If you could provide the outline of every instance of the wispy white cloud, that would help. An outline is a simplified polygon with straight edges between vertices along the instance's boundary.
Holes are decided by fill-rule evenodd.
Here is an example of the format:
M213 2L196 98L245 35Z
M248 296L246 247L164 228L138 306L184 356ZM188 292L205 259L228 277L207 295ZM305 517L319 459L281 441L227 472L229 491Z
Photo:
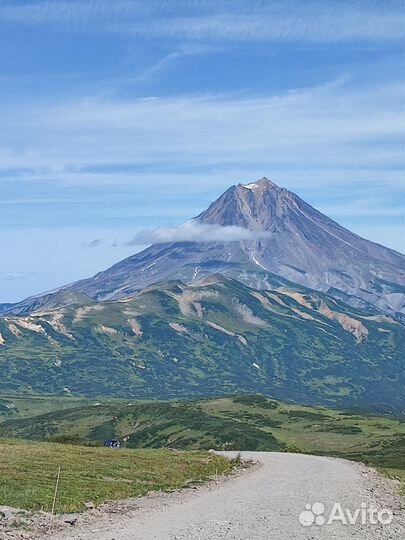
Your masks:
M236 226L219 226L199 223L194 221L190 221L177 227L163 227L152 229L144 229L138 232L127 244L132 246L158 243L183 242L231 242L247 240L254 240L268 236L269 233L262 231L253 231Z
M274 96L243 97L213 96L138 99L134 100L91 99L40 106L33 104L19 105L18 109L0 108L2 131L0 135L0 173L4 181L17 180L76 182L85 184L146 182L154 177L164 182L165 175L181 182L194 177L219 177L225 170L243 180L250 180L253 174L258 176L280 174L285 178L285 169L289 171L290 181L299 176L309 185L328 182L329 175L324 171L333 171L329 185L342 182L341 170L347 178L366 177L366 170L376 181L401 182L400 170L404 163L402 142L405 132L402 116L403 105L402 86L386 84L372 88L352 87L349 80L342 79L319 87L299 89Z
M405 38L405 16L403 11L393 12L377 9L360 9L347 3L307 2L298 4L294 3L281 7L273 6L260 12L241 13L229 12L197 17L178 17L172 20L170 26L164 21L156 21L147 28L142 29L137 25L131 26L132 33L141 36L161 36L191 40L201 40L217 42L252 42L256 43L296 41L314 43L331 43L365 41L399 41Z
M85 2L74 0L35 1L10 3L0 6L0 21L32 25L67 26L94 32L116 32L130 34L144 38L165 38L219 43L300 41L314 43L350 41L397 41L405 38L405 15L401 0L361 0L356 2L344 0L338 2L314 0L269 1L265 2L236 0L232 2L221 0L191 0L187 2L158 0L117 0L113 2L106 0L89 0Z
M77 0L29 0L25 2L12 2L0 4L0 22L11 22L29 25L42 25L73 26L77 28L87 28L97 21L99 22L98 30L103 28L109 20L122 17L124 21L129 17L131 18L147 14L146 3L140 1L116 0L112 3L107 0L88 0L84 2Z
M37 186L42 186L42 195L52 199L58 194L61 204L73 197L89 201L88 221L92 220L93 188L105 205L104 214L112 223L141 216L148 217L147 225L174 221L181 222L200 212L217 195L232 184L239 182L245 183L265 176L290 189L348 227L357 219L374 223L377 216L383 220L398 220L398 207L394 202L403 199L404 134L402 85L387 83L364 87L356 86L350 78L344 77L316 87L298 89L280 94L251 97L227 95L211 95L140 99L94 98L42 104L26 102L15 107L0 105L2 128L0 132L0 182L3 186L3 209L8 199L5 190L9 193L10 204L21 204L24 199L42 198ZM126 194L134 202L123 210L118 201L109 215L106 203L119 193ZM58 206L53 204L48 210L59 224ZM384 243L399 248L391 235ZM10 211L7 223L16 223ZM25 196L16 197L17 187ZM25 209L20 212L20 222L26 214ZM34 218L42 220L35 211Z
M149 81L169 69L180 60L189 57L200 56L209 53L213 53L215 49L205 45L189 44L187 45L182 45L178 47L173 51L165 55L159 60L146 68L138 75L132 78L126 78L130 82L142 82Z

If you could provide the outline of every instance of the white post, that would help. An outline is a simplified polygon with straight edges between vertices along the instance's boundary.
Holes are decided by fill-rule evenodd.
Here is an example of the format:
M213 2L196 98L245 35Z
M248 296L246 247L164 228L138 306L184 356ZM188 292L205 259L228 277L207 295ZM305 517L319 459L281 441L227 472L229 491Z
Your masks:
M59 466L57 476L55 488L54 493L53 502L52 506L50 522L49 529L51 529L53 521L54 514L56 502L57 495L59 484L61 472L61 466Z

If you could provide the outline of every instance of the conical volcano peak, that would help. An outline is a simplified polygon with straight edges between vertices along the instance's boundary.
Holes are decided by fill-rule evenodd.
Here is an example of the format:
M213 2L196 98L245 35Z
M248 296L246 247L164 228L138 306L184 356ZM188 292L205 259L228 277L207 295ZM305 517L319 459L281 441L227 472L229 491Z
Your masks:
M284 219L293 208L297 209L297 197L286 189L280 187L269 179L264 177L256 181L245 184L240 183L230 188L211 204L209 208L197 217L200 222L223 226L237 226L252 230L269 230L273 225L276 219Z
M233 187L240 197L249 199L255 198L259 199L288 200L294 202L297 196L292 192L285 188L280 186L271 180L265 177L264 177L256 181L248 183L240 183Z
M265 177L262 177L262 178L252 183L244 184L241 183L237 186L254 191L261 192L265 190L272 189L282 189L276 184L271 180Z

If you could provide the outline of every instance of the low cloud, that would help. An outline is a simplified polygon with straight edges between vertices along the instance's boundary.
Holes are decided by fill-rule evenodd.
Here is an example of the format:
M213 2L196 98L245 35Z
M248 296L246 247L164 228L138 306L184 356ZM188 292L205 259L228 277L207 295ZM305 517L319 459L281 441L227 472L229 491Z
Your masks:
M0 274L0 279L7 280L18 280L27 279L36 275L32 272L7 272L9 273Z
M103 243L103 239L101 238L97 238L88 242L84 242L82 243L82 247L93 248L98 247Z
M132 246L135 245L141 245L161 243L182 242L230 242L252 240L256 240L263 237L268 236L269 233L265 231L253 231L237 226L223 226L204 224L193 222L189 222L177 227L164 227L153 229L144 229L137 233L127 244Z
M83 241L81 245L85 248L97 248L101 246L105 247L106 246L115 248L122 244L119 240L118 238L115 238L110 241L106 238L96 238L89 241Z

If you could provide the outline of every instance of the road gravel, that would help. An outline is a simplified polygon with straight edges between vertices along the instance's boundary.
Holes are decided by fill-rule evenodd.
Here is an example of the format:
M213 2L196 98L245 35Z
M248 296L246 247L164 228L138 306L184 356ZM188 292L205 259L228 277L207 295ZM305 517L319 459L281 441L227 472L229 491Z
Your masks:
M257 452L241 452L242 458L256 462L254 466L233 476L208 485L169 494L156 494L131 501L126 501L88 513L75 526L45 537L55 540L268 540L396 540L405 538L405 520L398 485L379 475L376 471L361 464L340 459L297 454ZM361 523L361 513L355 524L345 524L341 521L327 522L334 503L339 503L346 517L346 508L353 514L357 509L367 511L370 507L379 510L386 508L394 514L391 524L374 523ZM299 518L303 510L308 512L300 518L305 523L317 518L319 524L303 525ZM311 513L315 503L316 515ZM306 505L311 505L311 510L306 510ZM231 458L233 453L224 453ZM388 514L381 516L388 519Z

